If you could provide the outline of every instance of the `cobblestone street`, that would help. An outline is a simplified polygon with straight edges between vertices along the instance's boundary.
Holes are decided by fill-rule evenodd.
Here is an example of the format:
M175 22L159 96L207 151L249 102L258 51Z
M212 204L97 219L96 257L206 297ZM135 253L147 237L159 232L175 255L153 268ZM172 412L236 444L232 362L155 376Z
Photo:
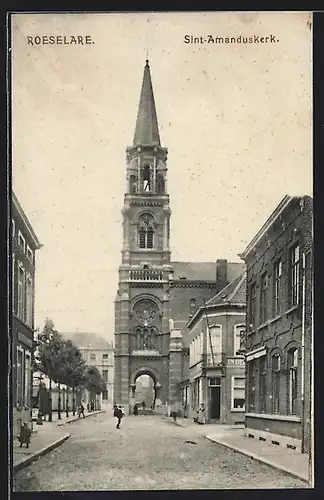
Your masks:
M122 428L117 431L115 421L108 412L95 417L73 423L68 426L72 437L60 447L23 470L18 472L14 480L14 491L89 490L191 489L244 488L305 488L305 483L207 440L203 436L200 426L179 427L157 416L126 417L122 424ZM186 443L187 439L197 444Z

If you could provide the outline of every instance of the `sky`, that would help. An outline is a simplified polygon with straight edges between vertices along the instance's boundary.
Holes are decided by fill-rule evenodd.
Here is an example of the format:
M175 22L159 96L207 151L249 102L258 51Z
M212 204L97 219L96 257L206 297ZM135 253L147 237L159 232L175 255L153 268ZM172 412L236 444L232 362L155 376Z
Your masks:
M17 14L12 17L12 176L13 188L43 246L36 254L36 326L42 328L46 317L51 318L59 331L92 331L112 341L114 333L114 308L122 246L122 209L126 183L125 149L132 144L145 60L149 57L162 146L168 148L168 186L171 208L171 256L174 261L215 261L218 257L238 262L238 256L286 194L295 195L312 194L312 33L310 27L311 13L249 13L180 13L85 14ZM275 36L276 43L223 43L185 44L184 35L207 38L210 34L216 37ZM28 45L27 36L90 36L93 43L86 45Z

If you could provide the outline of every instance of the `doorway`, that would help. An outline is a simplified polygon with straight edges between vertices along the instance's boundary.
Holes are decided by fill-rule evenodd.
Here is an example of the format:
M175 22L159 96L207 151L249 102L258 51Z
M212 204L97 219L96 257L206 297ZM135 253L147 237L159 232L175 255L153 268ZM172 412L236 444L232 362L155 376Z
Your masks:
M142 411L149 410L154 410L155 406L155 401L156 397L155 392L155 383L153 379L150 375L144 374L139 376L136 380L135 385L136 383L135 392L135 402Z
M209 379L210 411L210 419L213 420L220 420L221 412L221 381L220 377L214 377Z

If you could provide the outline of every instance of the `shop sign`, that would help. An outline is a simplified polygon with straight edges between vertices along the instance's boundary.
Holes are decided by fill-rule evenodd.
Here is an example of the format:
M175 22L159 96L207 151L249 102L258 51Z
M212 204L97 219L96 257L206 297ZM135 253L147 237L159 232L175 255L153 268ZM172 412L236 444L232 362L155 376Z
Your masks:
M228 358L227 361L227 366L245 366L245 359L243 358Z

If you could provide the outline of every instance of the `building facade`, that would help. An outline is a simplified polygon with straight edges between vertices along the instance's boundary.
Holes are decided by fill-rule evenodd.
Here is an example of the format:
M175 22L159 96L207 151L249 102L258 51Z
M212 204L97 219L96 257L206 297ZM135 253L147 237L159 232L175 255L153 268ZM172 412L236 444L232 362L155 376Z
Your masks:
M11 342L12 378L13 426L14 436L19 431L21 421L31 422L32 418L32 363L34 352L34 326L35 282L35 252L42 247L28 219L15 194L12 192L11 223L12 273L12 296L11 300L12 308Z
M127 412L134 405L136 381L139 376L145 374L150 376L154 383L156 408L173 408L178 409L181 404L180 383L189 378L189 346L186 325L190 308L202 295L206 300L210 298L226 284L217 275L215 263L200 263L195 268L195 263L181 262L172 262L170 248L170 219L171 213L167 179L167 159L168 151L161 144L151 78L149 62L146 61L133 143L126 151L126 191L122 213L123 217L123 237L122 262L119 268L119 280L115 306L115 403L124 405ZM230 272L239 274L242 264L229 265ZM227 268L227 262L223 261L223 267Z
M93 333L77 332L72 333L63 333L62 336L68 340L72 341L76 347L78 347L86 364L89 366L95 366L102 376L106 384L106 390L99 396L98 403L101 407L101 403L108 404L113 404L114 396L114 351L113 342L109 342L103 338ZM83 397L84 402L87 404L89 401L89 396L85 390Z
M246 295L246 277L244 273L235 279L201 307L196 310L188 323L190 347L189 378L189 391L186 385L182 387L182 401L185 402L188 417L195 417L202 402L205 408L205 419L206 423L218 422L224 424L236 424L244 422L245 414L245 358L241 351L241 344L245 331Z
M312 330L312 289L313 275L312 198L285 196L281 202L241 255L247 266L247 303L246 356L247 399L246 434L251 437L261 438L271 443L292 447L303 452L310 450L311 416Z

